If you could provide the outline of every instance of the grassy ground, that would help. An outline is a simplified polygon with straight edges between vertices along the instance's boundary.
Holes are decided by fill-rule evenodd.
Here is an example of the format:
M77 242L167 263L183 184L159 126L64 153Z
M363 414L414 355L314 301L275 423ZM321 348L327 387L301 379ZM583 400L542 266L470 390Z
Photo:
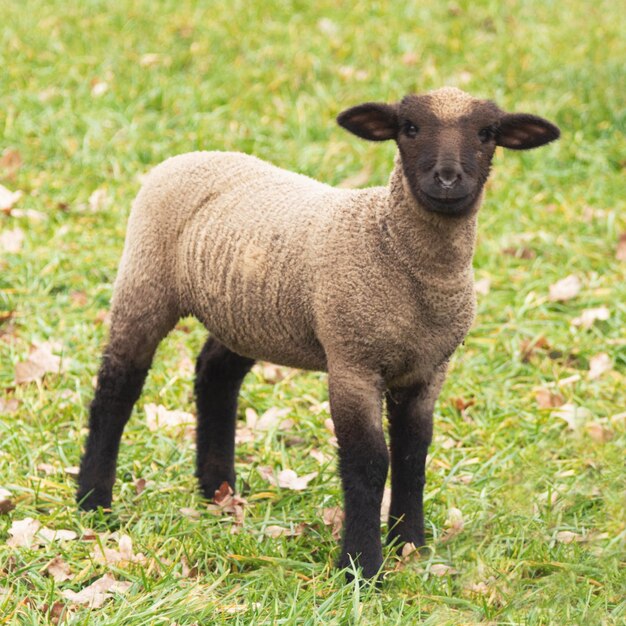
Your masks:
M0 623L169 624L620 624L626 620L624 481L626 338L626 262L615 257L619 236L626 228L624 195L624 14L613 1L406 2L339 3L268 0L264 2L67 2L3 2L0 30L1 152L0 185L24 192L12 215L0 215L5 250L0 261L0 485L16 509L0 516ZM564 133L559 143L531 154L499 154L481 219L476 278L490 278L490 293L480 297L477 323L456 356L436 413L436 434L427 474L428 555L405 563L388 557L389 576L379 594L343 582L331 568L338 549L320 511L340 503L322 374L294 372L276 384L264 369L248 376L240 410L286 409L295 424L290 430L273 427L238 447L238 490L248 501L241 531L233 535L233 516L206 509L193 480L193 441L177 429L148 430L144 403L193 412L190 365L205 336L196 322L187 320L162 346L123 441L115 493L114 530L131 538L138 562L101 563L93 557L95 541L78 539L14 547L6 545L13 522L30 517L50 529L97 530L101 546L122 551L97 517L76 513L73 476L63 470L78 463L98 356L106 338L105 313L122 245L126 218L141 175L169 155L201 148L243 150L334 184L363 170L371 185L386 182L394 146L365 144L339 130L332 120L341 109L364 100L386 99L454 83L512 110L527 110L557 121ZM15 366L27 359L32 345L48 341L63 358L64 372L16 386ZM132 586L92 610L65 597L64 591L79 591L108 572ZM319 473L302 492L272 486L257 472L259 466ZM549 286L572 273L581 280L580 293L563 303L549 300ZM610 316L585 328L571 324L584 309L607 308ZM69 566L69 580L56 583L45 567L57 555ZM588 371L599 354L608 354L610 369L594 379ZM303 532L295 537L267 537L271 525ZM16 169L7 164L18 151L23 164ZM310 453L315 448L327 456L321 464Z

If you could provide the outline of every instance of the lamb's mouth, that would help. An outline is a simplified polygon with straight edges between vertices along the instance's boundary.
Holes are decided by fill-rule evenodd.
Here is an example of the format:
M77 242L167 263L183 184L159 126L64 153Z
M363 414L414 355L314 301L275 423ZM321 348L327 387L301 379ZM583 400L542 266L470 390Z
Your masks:
M423 191L421 191L426 200L426 208L432 211L451 215L464 213L473 205L473 194L470 193L459 197L433 196Z

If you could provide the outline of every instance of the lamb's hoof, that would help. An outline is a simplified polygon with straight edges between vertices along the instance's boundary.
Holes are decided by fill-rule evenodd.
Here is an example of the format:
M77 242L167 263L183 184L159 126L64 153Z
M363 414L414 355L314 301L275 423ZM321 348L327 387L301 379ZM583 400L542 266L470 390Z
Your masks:
M223 484L226 482L234 492L235 488L235 474L223 476L223 475L199 478L199 483L200 489L203 495L207 500L212 501L214 500L216 491L220 490Z
M76 497L79 508L84 511L94 511L100 508L106 512L111 512L112 496L110 490L99 488L80 488Z
M355 561L348 555L343 555L337 566L341 569L345 569L346 583L352 583L357 575L361 581L367 585L373 585L380 589L384 579L384 572L382 571L383 563L382 557L366 558L361 557Z

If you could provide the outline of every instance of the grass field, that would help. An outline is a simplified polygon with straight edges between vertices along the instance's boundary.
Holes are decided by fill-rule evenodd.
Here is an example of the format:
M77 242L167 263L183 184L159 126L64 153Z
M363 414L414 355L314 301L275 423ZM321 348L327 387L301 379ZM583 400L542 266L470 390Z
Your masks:
M139 2L3 1L0 29L0 184L23 195L0 215L0 538L0 624L430 624L623 624L626 620L626 540L624 460L626 437L626 242L617 247L626 227L624 192L625 140L624 74L626 14L615 1L400 2L342 3L326 1ZM435 415L435 436L428 467L426 509L429 550L421 557L401 561L388 553L386 580L380 592L345 583L332 566L338 549L322 510L341 504L323 374L257 369L248 377L241 399L241 419L270 410L267 429L245 432L237 455L238 491L246 500L242 525L226 510L210 510L195 489L193 439L184 427L148 428L145 404L193 412L192 363L206 335L197 322L187 319L163 344L122 442L112 522L76 511L72 467L78 465L94 378L107 331L106 314L131 202L147 169L173 154L199 149L241 150L334 184L357 174L362 184L384 184L391 168L394 146L362 143L333 124L339 110L366 100L389 100L448 84L497 101L505 109L537 113L561 125L562 140L537 152L498 154L481 219L475 267L483 288L475 327L456 355ZM86 606L73 595L108 573L122 584L99 608ZM257 468L318 473L301 492L271 485ZM572 274L580 280L578 292L566 301L550 300L550 286ZM74 532L54 541L33 533L36 525ZM58 556L65 575L49 565Z

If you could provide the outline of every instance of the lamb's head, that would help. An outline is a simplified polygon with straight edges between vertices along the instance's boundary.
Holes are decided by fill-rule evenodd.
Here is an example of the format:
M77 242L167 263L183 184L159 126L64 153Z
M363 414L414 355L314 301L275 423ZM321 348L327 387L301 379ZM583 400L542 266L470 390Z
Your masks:
M492 101L477 99L456 88L443 88L423 95L408 95L397 104L365 103L346 110L338 116L337 121L344 128L362 138L373 141L395 140L398 145L404 176L415 199L426 210L452 216L460 216L472 213L477 206L484 185L488 177L496 145L520 151L535 148L558 138L560 133L557 127L543 118L528 114L505 113Z

